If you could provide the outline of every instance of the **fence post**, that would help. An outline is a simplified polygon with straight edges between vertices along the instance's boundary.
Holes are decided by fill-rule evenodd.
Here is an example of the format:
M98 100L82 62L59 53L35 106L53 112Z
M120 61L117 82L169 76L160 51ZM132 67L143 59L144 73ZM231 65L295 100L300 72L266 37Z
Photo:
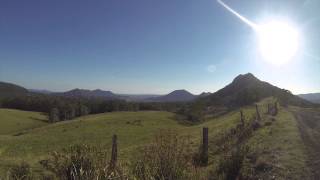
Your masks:
M240 118L242 126L244 126L245 122L244 121L244 117L243 112L244 111L240 110Z
M208 129L209 128L205 127L203 129L203 137L202 148L202 152L201 161L203 165L207 165L208 163Z
M275 101L274 106L274 115L273 113L274 116L277 115L278 111L278 105L277 101Z
M117 159L117 135L114 134L112 138L112 149L111 156L110 165L113 169L116 165Z
M255 106L256 106L256 110L257 120L260 121L261 119L261 117L259 111L257 103Z
M271 114L271 110L270 103L268 103L267 106L267 114Z

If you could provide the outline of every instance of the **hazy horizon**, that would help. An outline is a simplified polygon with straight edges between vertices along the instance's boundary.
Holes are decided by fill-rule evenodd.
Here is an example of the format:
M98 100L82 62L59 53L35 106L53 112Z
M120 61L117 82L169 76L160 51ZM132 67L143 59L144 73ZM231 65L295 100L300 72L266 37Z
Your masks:
M65 92L76 89L85 90L92 90L90 91L97 90L110 91L116 94L121 95L165 95L177 90L185 90L189 92L194 95L199 95L202 93L214 93L219 90L223 88L232 82L233 78L230 82L224 85L216 90L212 91L203 91L199 93L195 93L187 89L182 88L174 89L170 90L166 92L155 93L143 92L145 93L135 92L137 93L129 92L122 92L114 91L109 89L95 88L86 88L76 87L71 89L59 90L52 90L44 88L32 88L24 87L27 88L28 90L39 91L47 91L51 93L58 93ZM292 93L297 95L300 94L317 94L320 92L309 92L305 93ZM6 82L7 83L11 83L15 84L12 82ZM265 81L263 80L259 79L262 81ZM242 75L246 73L241 74ZM20 84L16 84L17 85L19 85ZM278 87L281 88L283 87ZM289 90L291 89L286 89ZM2 81L4 82L6 81Z

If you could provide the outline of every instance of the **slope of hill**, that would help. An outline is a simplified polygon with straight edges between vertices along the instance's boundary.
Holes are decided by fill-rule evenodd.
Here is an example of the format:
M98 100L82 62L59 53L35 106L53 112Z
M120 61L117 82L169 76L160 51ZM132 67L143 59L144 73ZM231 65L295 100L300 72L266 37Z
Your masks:
M205 92L201 93L198 97L206 97L212 94L211 92Z
M146 99L146 101L159 102L183 102L190 101L194 100L197 96L196 96L185 90L176 90L166 95Z
M0 98L11 97L23 95L26 95L28 92L28 90L20 86L13 84L4 82L0 82Z
M115 94L110 91L105 91L98 89L94 90L78 89L74 89L69 91L60 93L54 93L54 95L57 95L66 97L79 98L77 97L86 98L94 98L111 99L118 99L119 97Z
M119 141L120 158L128 157L128 152L130 152L137 146L147 143L159 129L168 128L178 128L183 126L173 120L173 114L166 112L150 112L119 112L94 115L78 118L76 120L66 121L52 124L28 131L19 136L5 135L0 135L0 178L5 176L6 170L12 164L20 160L24 160L39 169L41 169L38 161L42 159L48 155L48 152L55 150L60 150L73 144L84 144L97 145L109 149L110 147L112 135L116 133L118 135ZM25 120L30 116L25 113ZM20 121L24 120L22 117Z
M0 109L0 135L9 134L21 133L22 131L39 127L46 125L47 125L47 117L44 115L40 113L36 112L30 112L17 110L9 109Z
M298 96L306 100L311 102L320 104L320 93L310 93L308 94L299 94Z
M42 171L39 161L47 157L49 152L58 151L72 144L88 144L100 146L106 149L110 149L112 135L117 133L119 146L119 160L128 160L137 150L140 145L148 144L153 137L154 133L164 129L170 128L182 135L188 135L192 144L193 149L196 151L199 146L201 137L200 132L204 126L209 128L209 143L210 165L207 170L213 170L218 163L221 154L217 153L215 141L223 134L236 127L239 122L239 114L237 111L231 112L221 117L209 120L202 124L190 126L191 125L184 125L174 120L174 114L166 112L120 112L91 115L79 118L75 120L51 124L27 131L19 136L5 135L0 135L0 177L5 175L8 168L11 165L23 160L31 164L32 168L37 170L36 172ZM251 148L252 154L259 158L254 162L249 161L244 163L245 168L250 167L261 173L265 180L274 177L281 179L292 178L301 179L304 174L308 172L305 168L305 156L303 146L296 122L291 114L284 109L282 107L276 121L267 126L264 126L255 132L248 142ZM254 106L250 106L243 109L245 116L250 117L255 111ZM261 164L269 169L260 169ZM268 121L268 118L263 115L262 118ZM25 114L25 119L29 116ZM23 121L22 117L19 121Z
M239 107L244 105L248 105L259 101L264 98L272 96L277 97L282 103L286 104L290 104L304 106L311 106L313 104L297 96L293 95L289 90L281 89L266 82L261 81L252 74L248 73L249 74L240 75L235 78L230 84L216 92L206 97L200 99L199 101L203 101L206 105L217 105L231 107Z

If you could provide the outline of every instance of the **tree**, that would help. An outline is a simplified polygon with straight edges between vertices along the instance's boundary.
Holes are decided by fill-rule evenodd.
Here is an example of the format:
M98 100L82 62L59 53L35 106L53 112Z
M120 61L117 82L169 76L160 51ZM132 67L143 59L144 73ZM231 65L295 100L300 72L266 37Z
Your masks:
M89 114L89 108L88 107L84 105L80 105L80 116L83 116Z
M67 115L66 119L70 120L74 118L75 118L76 114L76 110L75 110L74 106L70 105L68 105L66 115Z
M110 111L119 111L120 109L120 105L119 101L115 100L116 101L112 101L111 104L111 108L112 110Z
M59 110L57 108L53 108L50 110L49 117L49 122L52 123L56 122L60 120L59 117L60 117L59 114Z

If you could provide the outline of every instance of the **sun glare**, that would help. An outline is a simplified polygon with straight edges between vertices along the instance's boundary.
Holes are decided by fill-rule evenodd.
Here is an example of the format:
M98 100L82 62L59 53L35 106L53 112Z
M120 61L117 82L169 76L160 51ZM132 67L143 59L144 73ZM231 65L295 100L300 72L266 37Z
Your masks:
M282 65L288 63L296 54L299 47L299 35L298 30L289 24L284 22L272 21L273 22L266 23L258 26L257 32L259 41L260 51L264 59L265 60L275 65Z

